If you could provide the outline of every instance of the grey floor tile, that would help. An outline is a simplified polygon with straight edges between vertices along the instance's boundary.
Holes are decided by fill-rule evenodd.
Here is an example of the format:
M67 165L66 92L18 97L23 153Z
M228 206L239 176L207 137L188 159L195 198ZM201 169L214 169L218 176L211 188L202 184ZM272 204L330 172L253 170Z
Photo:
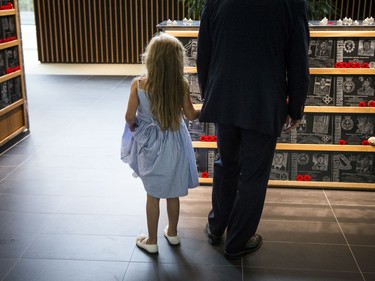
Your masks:
M320 270L337 271L346 270L344 271L356 272L358 269L351 253L347 245L317 244L289 243L278 243L265 241L260 249L255 253L244 258L244 265L252 267L268 267L290 269Z
M344 222L347 223L358 223L375 224L375 206L358 206L360 205L352 206L335 205L333 206L332 206L335 214L337 218L340 223Z
M9 178L12 173L16 170L16 167L8 166L2 166L0 170L0 181L6 178Z
M301 270L289 269L281 269L265 268L267 269L252 268L244 267L244 281L289 281L293 280L314 281L363 281L361 274L358 272L334 271Z
M14 265L17 261L17 259L13 258L0 258L0 280L4 280L3 279L10 271Z
M56 212L63 206L64 198L60 196L56 197L56 196L26 195L0 194L0 211L19 212L29 212L52 213Z
M357 223L340 223L340 225L349 243L349 244L356 245L365 245L374 246L375 248L375 224Z
M240 267L232 266L218 266L212 265L202 266L195 264L162 264L154 262L146 263L135 263L131 262L125 276L124 281L173 281L177 280L184 281L198 280L233 281L242 281L242 273Z
M375 246L370 247L360 246L351 246L351 248L358 263L360 268L361 268L362 272L372 273L375 274L375 268L374 264L375 258Z
M323 191L318 189L314 190L315 189L297 189L275 188L268 188L266 198L266 202L271 203L288 203L309 204L313 204L324 205L328 204L328 203Z
M20 258L27 249L31 244L35 238L35 234L12 234L0 233L0 258Z
M73 235L57 235L43 234L38 236L23 256L24 258L41 259L53 259L76 260L107 261L129 261L135 246L135 237L103 236Z
M26 157L19 155L2 155L4 156L0 157L0 168L2 169L5 167L17 167L27 160L24 158Z
M49 215L45 214L35 213L13 212L0 211L0 233L7 234L17 234L36 233L40 232L45 222Z
M342 190L344 191L336 190L326 190L325 192L328 198L329 202L333 205L355 205L364 206L368 205L371 206L375 206L375 192L371 191L358 191Z
M375 281L375 274L369 273L364 273L365 281Z
M128 263L126 262L114 262L92 261L52 260L28 259L21 259L16 265L4 281L64 281L88 281L86 280L95 281L115 281L122 280Z
M328 205L317 205L315 204L311 205L307 204L287 203L279 204L281 203L269 203L266 201L263 212L262 218L268 220L288 220L309 221L332 222L336 221L333 213L331 209Z
M338 244L346 244L344 237L337 223L321 222L299 221L288 221L266 220L261 220L257 232L261 234L265 240L270 241L297 242L317 243Z

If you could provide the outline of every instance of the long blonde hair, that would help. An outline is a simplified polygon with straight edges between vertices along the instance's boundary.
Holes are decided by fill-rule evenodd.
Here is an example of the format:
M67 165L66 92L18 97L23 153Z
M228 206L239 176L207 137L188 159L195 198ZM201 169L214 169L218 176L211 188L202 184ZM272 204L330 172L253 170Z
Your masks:
M184 67L185 49L181 42L173 36L165 33L160 33L152 38L147 47L143 56L143 60L146 66L147 72L147 78L145 86L145 90L150 93L151 111L153 115L159 123L162 130L169 130L174 131L178 129L181 121L183 98L188 86L187 80L184 76Z

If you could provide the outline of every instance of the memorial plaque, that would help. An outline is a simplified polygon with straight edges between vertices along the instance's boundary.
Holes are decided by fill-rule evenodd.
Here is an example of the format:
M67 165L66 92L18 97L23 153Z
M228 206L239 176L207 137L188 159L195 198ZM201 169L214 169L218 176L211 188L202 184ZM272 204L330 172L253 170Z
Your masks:
M15 40L16 36L15 17L13 16L3 16L5 17L1 17L1 28L0 32L1 34L1 38L3 41L7 39L14 38Z
M322 75L320 76L311 76L309 86L308 93L306 101L306 105L311 106L334 106L334 79L332 76Z
M200 87L199 87L197 74L196 74L190 73L192 74L185 74L185 76L187 79L189 83L189 88L191 100L193 104L202 104L203 102L203 100L201 96Z
M270 177L271 180L290 180L290 175L289 177L290 172L290 168L289 153L285 151L275 151L272 163Z
M331 39L324 39L321 38L317 39L311 39L310 42L308 53L309 61L309 66L313 68L328 68L333 67L335 63L334 58L335 58L334 45L334 41Z
M205 136L206 134L206 124L202 122L199 122L199 120L194 120L192 121L185 119L185 123L189 132L192 141L199 141L201 136Z
M199 178L200 177L202 177L202 173L208 173L208 153L207 149L203 148L194 148L194 150L196 161L197 169Z
M2 76L6 74L5 56L5 50L0 50L0 76Z
M338 143L340 140L344 140L347 144L356 145L360 145L363 140L367 140L369 137L374 136L374 119L375 117L370 115L349 114L347 115L339 115L335 116L335 124L334 143Z
M5 54L5 68L8 69L10 68L11 69L17 66L19 66L18 53L18 51L17 47L12 47L4 50Z
M10 98L8 93L8 89L7 84L8 84L6 81L0 84L0 109L1 109L9 105L10 103Z
M214 170L214 164L215 162L218 158L219 157L217 149L208 149L207 152L207 162L208 160L207 167L208 177L211 178L213 178Z
M177 38L181 41L185 48L186 52L186 59L185 66L196 67L197 47L197 38L192 38L182 37Z
M301 119L301 122L297 129L291 131L291 143L312 144L333 144L334 120L334 116L326 114L304 114Z
M305 151L296 153L295 152L291 153L291 178L295 180L299 176L305 177L306 176L310 177L310 181L319 181L330 182L332 175L331 176L332 166L331 155L325 152Z
M8 85L8 89L9 95L11 102L12 103L13 103L21 99L21 94L22 96L21 89L21 80L19 76L13 79L9 80ZM13 85L12 84L13 88L11 93L9 89L9 85L10 81Z
M333 182L352 182L373 183L375 182L374 159L374 153L333 153Z
M358 62L361 64L368 63L370 68L375 68L375 50L374 52L375 44L375 40L367 38L346 38L337 40L337 54L336 61L341 62L345 62L349 63L350 62L354 63Z
M375 77L367 76L337 76L336 79L336 99L335 106L358 106L359 102L364 101L367 105L370 100L374 100Z

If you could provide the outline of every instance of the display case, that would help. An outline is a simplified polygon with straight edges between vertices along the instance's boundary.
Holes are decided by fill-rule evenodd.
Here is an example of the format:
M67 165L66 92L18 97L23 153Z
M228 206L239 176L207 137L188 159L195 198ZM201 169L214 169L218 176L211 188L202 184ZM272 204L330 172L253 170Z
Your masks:
M322 26L310 24L309 62L310 66L310 82L308 96L301 125L295 130L287 134L282 134L278 141L270 175L269 186L280 187L348 189L375 190L375 147L368 145L367 138L374 136L375 120L375 98L374 94L375 84L375 26ZM197 83L195 61L199 22L187 23L183 21L178 21L171 25L166 22L159 24L158 28L179 38L186 47L188 57L185 69L186 75L189 81L192 100L196 108L200 107L203 102L200 97L199 88ZM201 132L193 138L193 146L199 156L199 172L201 184L212 184L212 166L213 161L204 150L212 151L215 156L216 143L212 124L201 125ZM206 128L206 135L202 132L202 128Z
M0 107L0 152L29 134L29 130L27 109L26 90L25 86L20 26L18 3L17 1L1 1L0 18Z

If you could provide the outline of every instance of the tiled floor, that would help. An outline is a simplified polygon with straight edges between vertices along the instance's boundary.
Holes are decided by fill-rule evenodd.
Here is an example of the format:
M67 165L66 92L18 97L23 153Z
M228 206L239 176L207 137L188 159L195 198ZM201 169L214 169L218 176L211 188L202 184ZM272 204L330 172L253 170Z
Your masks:
M222 246L214 247L208 244L203 233L207 213L210 208L210 186L203 186L192 190L188 196L182 199L179 231L182 238L181 246L173 248L168 245L161 231L166 223L165 202L162 201L159 247L159 255L151 258L135 246L135 236L146 231L145 208L145 193L140 181L132 177L130 169L119 160L120 139L123 126L123 118L131 77L27 75L27 87L31 128L31 134L27 139L0 156L0 281L93 281L122 280L132 281L155 280L229 280L283 281L300 280L342 281L351 280L375 280L375 192L269 188L259 232L266 240L259 251L241 260L231 262L224 259Z

